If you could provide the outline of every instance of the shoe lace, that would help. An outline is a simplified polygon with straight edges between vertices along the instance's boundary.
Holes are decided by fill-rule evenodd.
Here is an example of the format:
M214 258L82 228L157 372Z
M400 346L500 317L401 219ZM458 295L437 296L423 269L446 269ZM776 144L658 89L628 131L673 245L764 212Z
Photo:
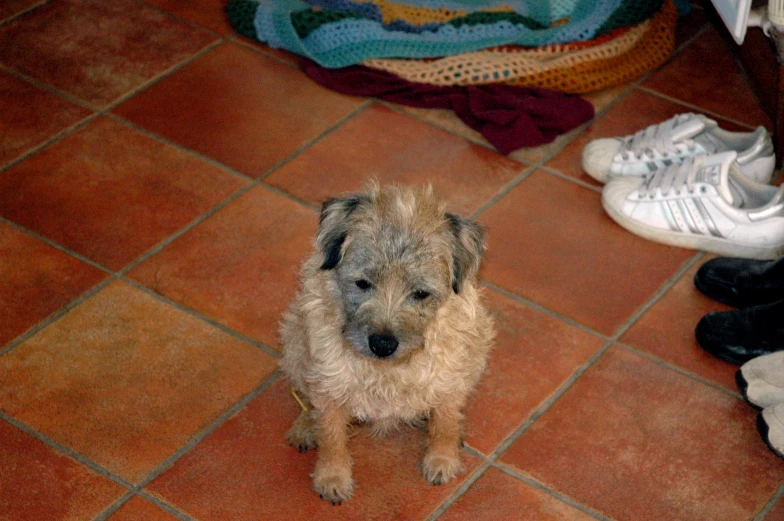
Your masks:
M679 196L683 188L690 194L695 193L695 179L694 158L688 157L681 163L675 163L669 166L657 170L645 176L642 184L639 190L639 198L647 197L654 198L656 191L659 190L662 196L667 196L672 191Z
M659 124L652 125L635 133L634 135L625 137L620 151L624 160L636 159L640 161L644 157L653 158L655 148L666 155L671 152L676 152L685 148L685 152L693 152L697 149L694 141L690 139L683 140L680 150L672 139L674 128L678 125L692 118L693 114L681 114Z

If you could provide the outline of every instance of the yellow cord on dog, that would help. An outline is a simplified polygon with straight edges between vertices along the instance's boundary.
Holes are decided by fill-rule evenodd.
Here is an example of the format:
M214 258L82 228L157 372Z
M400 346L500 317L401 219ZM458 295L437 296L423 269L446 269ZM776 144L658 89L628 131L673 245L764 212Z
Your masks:
M291 393L292 395L301 407L305 412L309 412L309 408L307 407L299 396L295 389L291 386Z

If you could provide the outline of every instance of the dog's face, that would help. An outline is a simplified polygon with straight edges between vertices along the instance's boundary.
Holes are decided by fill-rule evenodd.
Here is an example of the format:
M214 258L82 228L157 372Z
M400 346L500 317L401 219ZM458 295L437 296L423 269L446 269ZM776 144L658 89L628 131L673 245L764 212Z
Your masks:
M390 187L351 197L329 200L323 205L317 242L324 255L321 269L330 271L338 289L336 299L340 302L345 320L343 332L351 348L365 356L399 362L408 359L413 352L424 347L426 333L441 306L460 290L466 279L475 276L484 248L482 229L478 224L445 212L428 189Z

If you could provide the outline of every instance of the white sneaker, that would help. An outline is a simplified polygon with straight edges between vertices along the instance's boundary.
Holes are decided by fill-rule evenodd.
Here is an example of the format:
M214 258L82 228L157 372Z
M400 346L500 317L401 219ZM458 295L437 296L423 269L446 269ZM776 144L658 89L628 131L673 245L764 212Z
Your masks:
M779 457L784 458L784 403L780 403L764 409L758 414L757 421L757 428L763 440L771 450Z
M748 403L759 409L767 408L780 403L784 403L784 351L776 351L753 359L745 363L736 373L736 381L739 391Z
M647 239L671 245L704 250L721 255L766 260L784 256L784 189L751 181L738 171L735 152L726 152L721 154L685 159L683 163L668 166L643 177L616 177L605 186L602 196L603 207L613 220L631 232Z
M644 175L671 164L681 162L686 158L719 153L732 150L738 152L737 163L738 169L749 178L762 183L770 182L775 166L775 156L772 141L766 129L760 126L753 132L730 132L719 128L717 122L702 115L689 113L678 115L659 124L650 126L630 136L596 139L587 144L582 153L582 164L584 171L597 180L603 183L616 176L637 176Z

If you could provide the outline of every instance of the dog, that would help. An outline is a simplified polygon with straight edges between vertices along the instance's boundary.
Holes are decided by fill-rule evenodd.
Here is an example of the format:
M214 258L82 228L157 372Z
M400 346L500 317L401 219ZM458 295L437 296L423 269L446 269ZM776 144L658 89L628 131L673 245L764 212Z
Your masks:
M428 440L422 465L424 475L432 484L444 484L463 470L459 454L462 443L463 407L485 368L487 355L494 336L493 320L481 301L476 276L485 247L483 228L475 222L447 212L428 187L372 186L365 192L323 202L314 253L301 266L301 290L280 324L283 353L281 365L303 410L287 434L288 442L303 451L318 446L319 454L313 475L313 487L323 499L339 504L353 496L352 459L348 450L349 426L354 421L371 424L374 434L384 434L405 423L427 422Z

